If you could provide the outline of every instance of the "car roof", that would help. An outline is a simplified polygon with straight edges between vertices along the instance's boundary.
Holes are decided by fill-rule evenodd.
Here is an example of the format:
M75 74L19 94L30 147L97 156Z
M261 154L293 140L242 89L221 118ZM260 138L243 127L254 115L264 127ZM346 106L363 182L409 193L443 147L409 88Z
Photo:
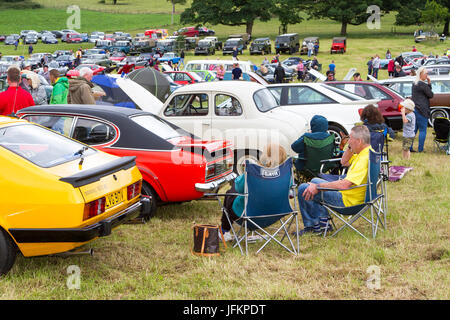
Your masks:
M378 80L379 83L386 83L405 82L410 82L415 80L416 78L416 76L405 76L403 77L399 77L381 80ZM429 75L429 77L431 81L438 80L450 80L450 75Z

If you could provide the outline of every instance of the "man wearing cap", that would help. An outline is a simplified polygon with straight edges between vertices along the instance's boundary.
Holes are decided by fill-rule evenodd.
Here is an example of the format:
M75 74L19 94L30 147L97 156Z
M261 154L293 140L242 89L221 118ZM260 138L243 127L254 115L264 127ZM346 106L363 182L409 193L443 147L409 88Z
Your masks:
M0 115L14 116L17 111L21 109L26 107L35 105L32 97L30 93L21 88L19 85L21 78L20 70L16 66L12 66L8 68L7 75L8 89L5 91L0 93Z
M416 120L414 112L415 107L415 103L410 99L405 99L401 104L401 110L403 125L403 133L402 154L404 159L410 159L410 149L412 146L415 136L415 124Z

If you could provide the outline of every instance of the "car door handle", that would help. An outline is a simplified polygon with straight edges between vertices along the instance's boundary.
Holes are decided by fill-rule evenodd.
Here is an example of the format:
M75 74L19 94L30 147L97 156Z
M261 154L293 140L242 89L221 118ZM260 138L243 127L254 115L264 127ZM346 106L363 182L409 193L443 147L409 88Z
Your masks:
M203 122L202 125L206 126L210 126L210 123L208 122Z

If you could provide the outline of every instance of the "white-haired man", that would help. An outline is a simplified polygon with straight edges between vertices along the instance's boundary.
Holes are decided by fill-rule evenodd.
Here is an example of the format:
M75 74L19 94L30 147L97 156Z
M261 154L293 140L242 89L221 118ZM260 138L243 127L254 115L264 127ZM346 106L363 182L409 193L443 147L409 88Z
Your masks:
M87 67L82 67L79 72L79 76L75 78L69 80L69 87L68 104L95 104L95 97L92 89L94 86L91 81L93 77L93 71Z
M323 233L327 227L328 214L326 209L320 204L321 196L317 187L333 189L337 189L341 191L324 191L323 195L323 199L326 203L342 207L352 206L362 204L365 199L365 188L356 188L348 190L348 188L367 183L369 153L370 145L370 132L366 126L362 125L352 128L348 142L348 148L344 153L341 159L341 165L349 167L346 177L337 181L329 182L319 178L313 178L310 183L304 183L299 186L298 191L299 208L301 212L303 223L305 228L299 232L299 236L309 232L319 234ZM328 231L331 231L331 226L328 224Z

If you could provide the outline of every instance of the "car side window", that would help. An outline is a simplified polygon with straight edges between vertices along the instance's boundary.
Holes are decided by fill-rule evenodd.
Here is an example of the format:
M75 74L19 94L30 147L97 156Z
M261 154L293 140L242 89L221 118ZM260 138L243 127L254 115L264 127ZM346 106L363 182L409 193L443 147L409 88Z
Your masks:
M219 94L215 96L215 114L219 116L238 116L242 115L243 111L240 103L237 99L231 96L223 94Z
M182 81L186 81L191 82L192 80L188 75L183 73L184 74L180 74L181 78L179 79Z
M209 114L209 109L208 94L187 94L185 95L178 95L173 98L169 103L167 107L164 112L164 116L205 116Z
M387 94L383 92L379 89L373 86L367 86L367 87L371 94L374 99L387 100L391 99L391 97L387 95Z
M450 91L450 80L443 80L441 81L434 81L431 83L432 87L432 91L435 93L449 93Z
M89 145L93 145L106 143L113 140L116 136L115 129L111 126L102 122L94 120L79 118L76 123L72 136L72 138L81 142L85 143Z
M400 90L401 94L405 97L411 97L412 95L412 83L403 83L401 84L401 88Z
M330 103L334 103L335 101L320 93L308 87L292 87L288 89L287 105L304 104L317 104Z
M73 124L74 117L60 116L36 115L28 115L26 116L22 117L28 121L33 122L55 131L66 136L70 136L70 132Z

